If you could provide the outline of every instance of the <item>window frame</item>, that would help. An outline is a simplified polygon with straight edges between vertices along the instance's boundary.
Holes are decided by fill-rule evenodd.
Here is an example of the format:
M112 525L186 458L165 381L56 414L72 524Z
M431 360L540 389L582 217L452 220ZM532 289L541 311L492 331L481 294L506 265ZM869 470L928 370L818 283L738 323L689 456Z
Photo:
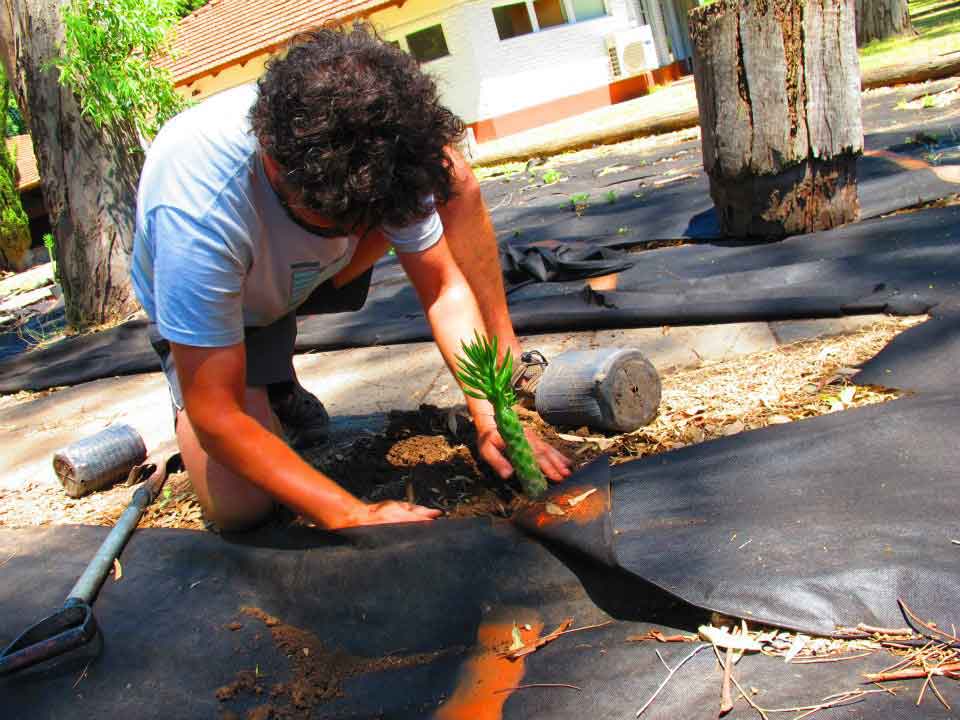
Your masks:
M505 39L499 37L499 31L494 18L494 25L500 42L508 42L529 35L561 28L580 23L611 17L609 8L608 0L602 0L604 9L604 15L579 21L576 16L573 0L560 0L567 17L567 22L550 26L546 28L541 28L536 13L533 0L524 0L520 2L515 1L500 3L490 6L491 15L493 19L493 12L496 8L522 4L526 6L529 20L532 28L531 32L513 36Z
M452 53L442 26L444 24L440 21L403 34L403 41L401 47L403 49L420 64L425 64L451 57ZM412 51L409 41L409 37L432 29L439 28L443 40L443 44L447 53L427 60L420 60Z

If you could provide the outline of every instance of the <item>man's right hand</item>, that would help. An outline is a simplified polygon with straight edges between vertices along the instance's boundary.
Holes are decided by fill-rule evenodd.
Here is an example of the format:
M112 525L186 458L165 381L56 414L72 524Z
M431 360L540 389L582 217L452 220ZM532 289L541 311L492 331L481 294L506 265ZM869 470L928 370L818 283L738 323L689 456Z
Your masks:
M342 524L338 524L330 529L337 529L360 526L431 521L441 516L442 511L400 501L384 501L365 505L345 517Z

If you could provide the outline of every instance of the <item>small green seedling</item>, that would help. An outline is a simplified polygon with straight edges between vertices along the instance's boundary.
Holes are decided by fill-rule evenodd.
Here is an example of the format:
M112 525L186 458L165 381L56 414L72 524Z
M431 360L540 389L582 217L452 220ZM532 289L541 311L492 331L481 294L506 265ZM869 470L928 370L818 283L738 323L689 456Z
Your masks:
M589 207L590 193L573 193L563 207L573 211L580 217Z
M605 193L605 200L607 204L615 204L618 198L617 192L614 190L610 190Z
M927 95L923 97L921 104L923 109L928 109L936 107L936 99L931 95Z
M554 169L549 169L544 172L541 177L543 184L548 185L554 184L564 179L565 179L559 171Z
M54 281L58 283L60 282L59 274L56 257L56 242L54 236L50 233L43 234L43 243L48 253L49 258L51 262Z
M457 356L458 367L457 378L464 384L464 393L471 397L489 401L493 406L496 425L505 443L507 453L525 493L532 498L539 498L546 492L547 484L515 410L516 397L512 386L513 358L508 348L498 365L498 340L495 335L491 341L477 332L472 343L462 342L465 357Z

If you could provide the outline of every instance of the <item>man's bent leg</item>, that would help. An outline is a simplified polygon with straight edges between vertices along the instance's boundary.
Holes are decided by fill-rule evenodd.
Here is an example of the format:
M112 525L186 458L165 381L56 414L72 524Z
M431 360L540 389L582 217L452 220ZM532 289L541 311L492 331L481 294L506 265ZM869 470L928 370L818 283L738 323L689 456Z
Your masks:
M510 347L515 359L520 357L521 348L515 334L508 310L496 238L491 219L482 197L479 184L469 164L456 149L447 148L454 165L456 196L438 209L444 228L444 233L454 258L476 296L487 332L498 337L501 347Z
M214 524L220 531L239 531L254 528L268 518L275 506L275 502L265 491L234 473L210 457L200 444L186 411L177 413L176 432L182 456L192 484L201 505L206 520ZM245 399L245 407L248 413L275 434L280 434L275 417L271 411L265 387L247 387Z

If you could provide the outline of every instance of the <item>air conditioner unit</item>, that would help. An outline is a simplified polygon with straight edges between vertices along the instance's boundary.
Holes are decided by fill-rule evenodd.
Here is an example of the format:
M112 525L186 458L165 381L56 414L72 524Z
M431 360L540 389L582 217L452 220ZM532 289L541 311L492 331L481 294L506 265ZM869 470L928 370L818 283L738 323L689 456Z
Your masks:
M627 30L619 31L607 36L605 40L610 62L611 73L614 78L627 78L658 67L658 58L651 28L648 24Z

